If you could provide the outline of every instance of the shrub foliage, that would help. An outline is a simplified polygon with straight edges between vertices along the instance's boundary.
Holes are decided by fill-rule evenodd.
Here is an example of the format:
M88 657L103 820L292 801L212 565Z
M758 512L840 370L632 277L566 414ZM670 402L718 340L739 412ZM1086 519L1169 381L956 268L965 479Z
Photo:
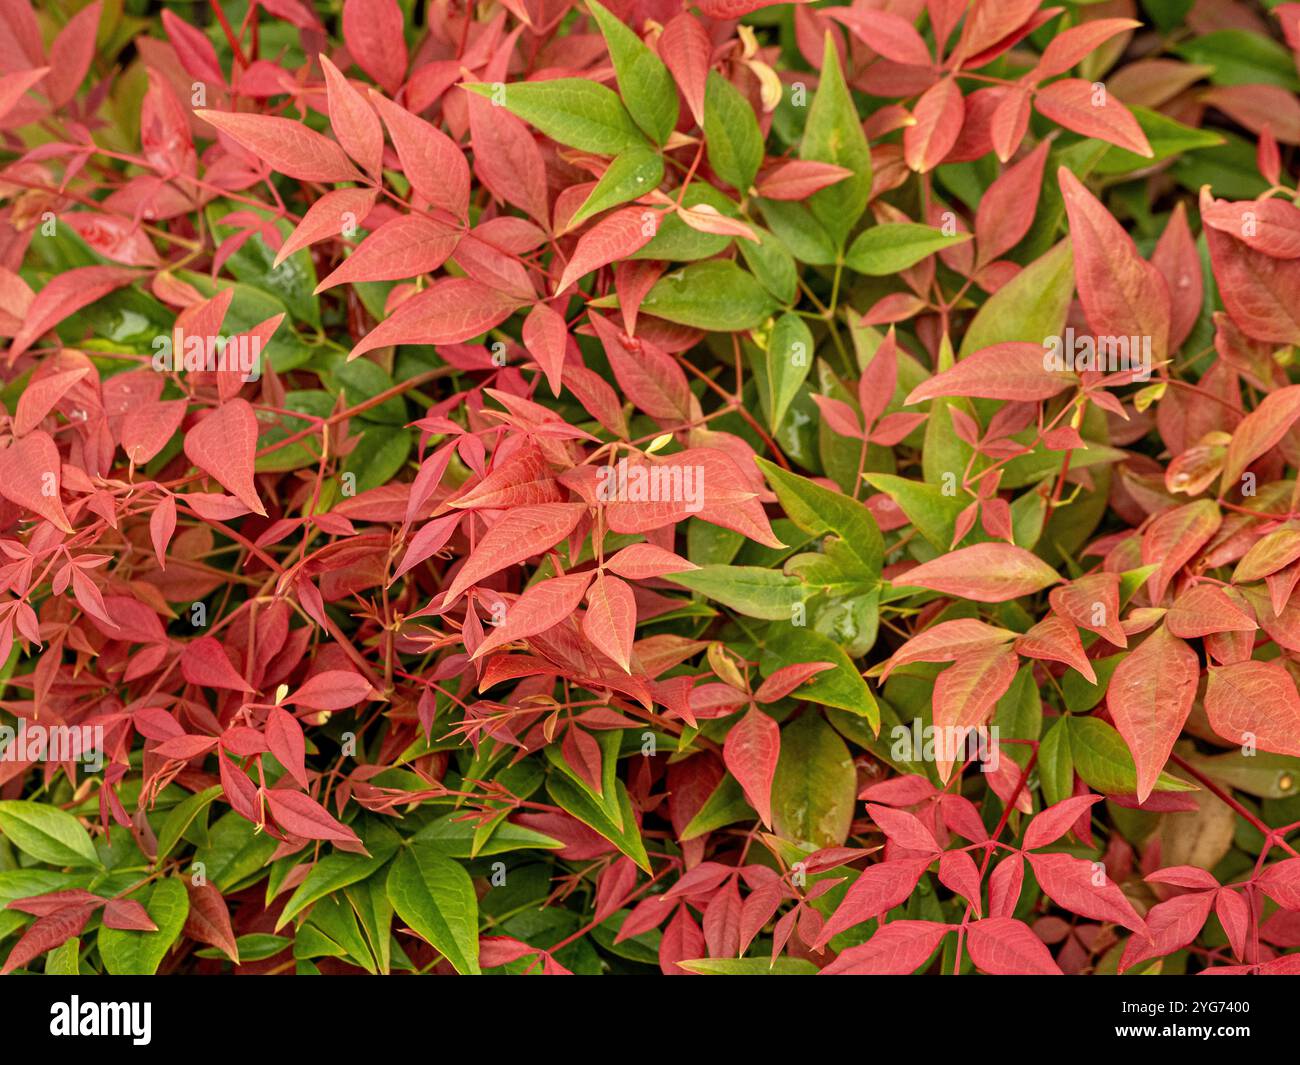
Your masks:
M0 3L0 381L0 724L0 954L5 972L250 973L1294 973L1300 971L1300 486L1300 383L1300 221L1292 162L1300 136L1300 5L1178 0L858 0L849 6L677 0L263 0L203 5Z

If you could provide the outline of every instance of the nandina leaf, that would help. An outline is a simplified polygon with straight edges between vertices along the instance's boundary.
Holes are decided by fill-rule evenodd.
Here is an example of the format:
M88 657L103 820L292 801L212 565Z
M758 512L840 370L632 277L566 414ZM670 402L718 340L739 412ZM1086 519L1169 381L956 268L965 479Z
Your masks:
M973 545L939 557L910 570L900 578L900 583L984 602L1002 602L1038 591L1060 580L1056 572L1038 557L1020 547L1003 543L993 542Z
M1277 259L1260 252L1211 225L1206 225L1203 231L1210 252L1214 274L1225 309L1240 330L1254 339L1286 344L1300 342L1300 261ZM1202 190L1200 205L1202 213L1213 213L1216 203L1207 187Z
M980 875L970 854L965 851L951 850L943 853L940 858L938 874L941 883L967 900L977 917L982 915Z
M908 167L919 172L928 172L938 165L954 146L960 133L965 113L965 106L961 90L954 78L946 77L937 82L923 93L913 109L914 124L905 128L903 138L904 156Z
M1016 675L1018 663L1016 653L1000 645L962 653L935 681L933 696L933 722L942 739L935 746L935 760L941 779L946 781L951 773L955 758L960 757L965 744L954 744L954 749L949 749L948 739L966 735L966 730L976 728L987 721L997 702L1010 686Z
M1204 205L1202 218L1205 225L1233 236L1255 250L1273 258L1284 259L1300 258L1300 209L1279 199L1260 199L1234 202L1226 201L1209 201Z
M450 604L467 588L499 570L553 547L570 533L586 510L585 503L550 503L517 508L509 512L488 530L455 578L446 595L445 601Z
M550 224L548 194L544 160L532 134L519 119L474 93L467 93L475 172L486 187L499 199L523 210L544 227Z
M1152 791L1194 702L1200 670L1198 656L1188 645L1161 625L1118 665L1112 677L1107 693L1107 707L1116 726L1133 756L1137 769L1137 793L1139 801L1145 801Z
M137 900L122 898L109 899L103 912L103 923L105 927L124 930L154 932L158 930L157 926L143 906Z
M1007 916L991 916L969 926L967 944L971 959L978 968L989 974L1030 976L1063 975L1061 970L1042 941L1022 922Z
M13 421L14 436L22 436L34 429L45 418L68 391L89 372L87 366L47 375L37 380L30 381L19 397Z
M1028 850L1053 844L1074 826L1081 816L1089 811L1091 807L1101 800L1101 795L1084 795L1068 798L1045 809L1035 816L1026 829L1023 840L1023 849Z
M342 31L349 53L359 66L390 93L395 93L402 83L407 67L407 50L403 34L404 16L396 0L344 0L342 15Z
M629 257L650 242L656 234L659 221L658 213L642 207L628 207L603 217L581 236L556 286L556 293L562 293L573 283L589 273L617 260Z
M1185 947L1193 941L1209 916L1214 900L1213 893L1183 895L1158 903L1149 910L1146 916L1146 924L1149 940L1139 935L1132 936L1126 945L1119 967L1122 972L1147 959L1172 953Z
M504 623L486 636L483 642L474 650L472 657L477 658L506 643L524 639L545 632L573 615L580 605L593 576L590 571L583 571L541 581L529 587L507 610Z
M1067 72L1117 34L1140 27L1141 23L1133 19L1117 18L1103 18L1085 21L1062 32L1050 40L1032 74L1034 80L1044 80Z
M694 564L672 552L648 543L631 544L609 558L604 565L609 571L629 580L641 580L697 569Z
M282 702L289 705L298 705L320 710L339 710L354 706L369 697L372 691L370 683L359 674L349 670L327 670L314 674L297 689L283 698Z
M277 254L273 265L277 267L293 253L320 240L340 237L351 224L361 225L374 206L378 193L376 189L359 187L338 189L326 193L312 204L295 230L285 241Z
M587 591L587 608L582 625L583 633L592 644L609 657L625 671L630 673L630 660L636 624L637 610L631 587L619 577L603 575L597 576Z
M265 515L266 511L258 497L254 481L254 462L259 432L256 416L248 401L237 397L210 413L185 434L184 453L196 466L210 475L255 513Z
M277 823L288 832L304 838L335 841L359 845L360 841L352 830L335 819L315 800L303 793L272 787L262 792L271 813Z
M57 447L48 433L35 431L11 442L0 454L0 494L13 503L42 517L66 533L72 533L73 529L61 504L62 464Z
M1259 876L1256 882L1265 893L1282 907L1292 910L1300 909L1300 858L1289 858L1267 866Z
M604 348L617 381L628 397L644 412L661 421L674 423L689 421L692 397L685 374L676 361L647 341L633 341L620 335L616 327L600 315L589 313L589 317Z
M905 401L910 404L941 396L969 396L993 399L1032 401L1047 399L1070 387L1077 381L1074 375L1049 368L1043 346L1039 344L1011 342L998 344L975 352L959 361L953 367L930 378L912 390Z
M698 126L703 127L705 93L713 47L707 33L698 21L686 11L682 11L665 25L658 43L659 55L673 76Z
M754 694L755 701L764 704L774 702L792 693L819 673L836 668L834 663L824 662L808 662L795 664L778 669L766 677Z
M999 258L1017 244L1030 229L1037 209L1049 144L1044 140L1030 153L1002 173L981 198L976 214L975 231L979 265L987 264Z
M1050 614L1015 641L1015 651L1026 657L1061 662L1072 667L1092 683L1096 684L1096 674L1083 649L1076 627L1070 622L1056 614Z
M1127 647L1127 637L1120 623L1120 574L1101 572L1075 579L1061 588L1053 589L1048 598L1053 610L1079 627L1099 634L1117 647Z
M559 396L563 382L562 373L569 337L567 324L562 314L547 303L540 302L534 305L525 320L522 329L523 342L542 369L554 396Z
M727 768L740 784L748 801L754 808L765 825L771 827L771 791L781 747L780 731L775 720L758 708L753 705L728 733L722 750Z
M840 932L883 914L905 900L911 894L933 857L891 860L868 866L850 886L833 915L825 923L815 946L823 945Z
M1210 667L1205 696L1205 709L1213 730L1231 744L1245 744L1278 754L1300 757L1300 698L1292 674L1279 662L1246 661L1217 668Z
M1160 566L1149 580L1149 589L1153 603L1159 603L1173 580L1184 566L1192 559L1217 531L1223 519L1218 504L1211 500L1198 500L1165 512L1153 521L1144 534L1142 540L1142 559L1145 564Z
M935 853L939 852L940 848L933 835L915 815L883 805L868 803L866 807L868 814L889 840L901 847L911 850Z
M1106 875L1104 866L1063 853L1031 854L1026 855L1038 883L1049 897L1066 909L1085 917L1118 924L1145 935L1145 925L1119 887Z
M1171 298L1170 350L1177 350L1184 343L1200 316L1203 302L1204 284L1201 260L1187 220L1186 205L1179 202L1158 242L1151 260L1164 279Z
M414 277L434 270L445 262L455 250L461 238L460 230L453 226L422 215L402 215L386 222L366 238L345 261L316 286L316 294L347 282L398 280Z
M187 682L196 685L248 692L252 690L235 668L219 640L211 636L202 636L188 643L180 656L182 672Z
M94 54L96 34L100 23L102 8L102 0L95 0L69 19L52 43L49 52L50 71L45 80L45 91L55 108L64 105L76 94L89 69Z
M1171 317L1169 291L1159 271L1140 257L1132 240L1113 217L1068 168L1060 167L1058 177L1070 224L1078 292L1090 327L1099 336L1150 338L1152 361L1164 360L1168 349Z
M931 56L923 38L910 21L899 15L885 10L873 11L870 15L853 8L827 8L827 14L844 24L856 36L878 54L902 64L925 67L931 64Z
M336 137L348 154L372 177L378 177L382 166L383 130L377 114L359 90L353 86L323 52L319 58L326 77L331 126ZM348 17L346 5L344 20L346 26Z
M460 343L482 334L499 324L524 302L514 295L491 288L479 281L466 277L445 277L436 281L425 291L406 301L390 316L369 333L352 349L349 358L354 359L371 350L397 344L424 344L447 345Z
M293 779L305 789L310 786L305 767L305 739L301 726L291 713L276 705L268 714L266 725L266 740L271 753L285 768Z
M1300 417L1300 385L1290 385L1269 393L1260 403L1258 407L1244 418L1234 431L1221 477L1221 491L1228 492L1237 486L1247 468L1279 443Z
M302 180L324 182L355 180L359 175L339 145L299 122L274 116L237 112L227 112L199 109L193 113L225 134L278 172Z
M1146 135L1130 111L1109 92L1097 90L1092 82L1082 79L1063 79L1040 89L1034 97L1035 108L1045 117L1074 132L1108 142L1140 156L1151 158L1155 155Z
M6 975L23 966L35 958L80 934L96 907L92 903L62 909L52 914L38 918L26 931L14 946L0 971L0 975Z
M891 656L881 676L882 682L896 668L909 662L948 662L968 653L980 652L1003 645L1015 638L1015 633L1010 630L995 627L971 618L962 618L938 623L911 638Z
M194 885L192 878L185 881L190 904L183 932L185 936L216 947L226 954L235 964L239 964L238 946L233 930L228 907L219 889L210 882Z
M931 956L949 930L947 925L928 921L910 920L897 920L882 926L866 943L843 950L832 963L820 971L824 975L910 975Z
M9 348L10 364L44 334L75 313L135 279L139 275L137 271L118 266L84 266L65 271L56 276L37 293L22 321L21 327L14 335Z
M451 138L428 122L372 90L370 99L382 117L402 165L403 171L416 194L434 206L442 209L459 219L467 217L470 187L469 166L461 150Z

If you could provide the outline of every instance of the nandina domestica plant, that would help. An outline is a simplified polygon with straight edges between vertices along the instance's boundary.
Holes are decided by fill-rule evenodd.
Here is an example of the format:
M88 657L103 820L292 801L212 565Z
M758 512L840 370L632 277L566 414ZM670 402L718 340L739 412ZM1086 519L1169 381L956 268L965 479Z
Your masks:
M1300 383L1300 222L1293 162L1300 139L1300 5L1204 1L866 0L822 6L743 0L354 0L189 4L0 2L0 335L6 336L0 428L0 955L5 973L1300 973Z

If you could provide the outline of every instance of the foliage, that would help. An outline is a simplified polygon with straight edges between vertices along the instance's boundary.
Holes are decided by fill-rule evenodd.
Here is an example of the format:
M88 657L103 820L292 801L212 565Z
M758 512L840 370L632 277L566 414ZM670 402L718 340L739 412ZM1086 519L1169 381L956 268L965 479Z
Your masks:
M5 1L0 7L0 334L8 338L0 396L0 720L11 740L0 763L0 954L5 972L867 973L1300 972L1300 597L1300 383L1300 221L1292 162L1300 136L1300 5L1178 0L862 0L838 6L728 0L243 1L203 5Z

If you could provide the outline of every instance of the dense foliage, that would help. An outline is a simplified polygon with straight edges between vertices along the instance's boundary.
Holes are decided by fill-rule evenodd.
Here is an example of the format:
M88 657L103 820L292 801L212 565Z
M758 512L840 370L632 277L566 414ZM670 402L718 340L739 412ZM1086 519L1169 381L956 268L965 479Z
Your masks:
M0 954L5 972L248 973L1300 973L1300 425L1300 219L1292 164L1300 136L1300 4L1223 0L858 0L846 6L735 0L256 0L205 4L0 0L0 404Z

